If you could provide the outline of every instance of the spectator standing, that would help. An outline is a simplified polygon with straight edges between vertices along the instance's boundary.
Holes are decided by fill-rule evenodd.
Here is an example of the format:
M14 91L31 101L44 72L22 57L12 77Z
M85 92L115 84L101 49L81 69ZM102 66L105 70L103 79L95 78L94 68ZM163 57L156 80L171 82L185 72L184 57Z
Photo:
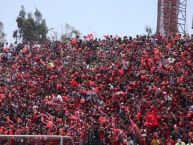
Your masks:
M177 143L174 145L187 145L182 141L180 140L182 139L178 139Z

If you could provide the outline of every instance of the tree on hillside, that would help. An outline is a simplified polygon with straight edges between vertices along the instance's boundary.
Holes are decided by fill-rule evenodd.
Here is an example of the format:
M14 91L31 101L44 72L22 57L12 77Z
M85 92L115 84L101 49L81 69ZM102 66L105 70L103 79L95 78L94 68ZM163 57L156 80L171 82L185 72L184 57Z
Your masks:
M21 39L25 41L39 41L46 40L46 36L48 32L48 30L45 19L44 20L41 13L37 8L33 15L31 12L27 13L26 12L24 6L21 6L21 11L20 9L19 15L16 20L18 29L13 32L13 35L14 39Z
M5 41L5 34L3 30L4 28L4 26L2 22L0 22L0 44L4 43Z
M65 31L63 35L62 33L61 40L64 41L69 38L72 38L74 35L76 37L80 35L80 33L77 29L76 31L76 28L67 23L65 25Z
M16 30L13 32L13 37L15 40L17 42L19 38L19 32L20 31Z

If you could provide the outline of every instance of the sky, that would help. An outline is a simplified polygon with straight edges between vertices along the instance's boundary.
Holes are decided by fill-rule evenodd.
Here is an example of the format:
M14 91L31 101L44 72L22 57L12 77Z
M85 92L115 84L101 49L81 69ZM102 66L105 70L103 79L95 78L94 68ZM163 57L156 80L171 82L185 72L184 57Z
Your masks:
M41 12L46 21L48 27L61 34L64 30L65 23L69 23L72 27L73 26L78 30L84 35L89 33L93 33L96 37L100 37L108 34L124 36L133 36L137 35L145 34L145 27L150 26L154 32L156 31L157 17L157 0L0 0L0 21L2 21L4 25L4 30L6 34L6 38L8 42L13 42L12 34L14 30L17 29L16 18L23 4L27 12L34 12L37 7ZM187 13L187 29L189 34L193 34L193 30L191 29L193 12L193 0L188 0ZM51 35L51 32L48 34Z

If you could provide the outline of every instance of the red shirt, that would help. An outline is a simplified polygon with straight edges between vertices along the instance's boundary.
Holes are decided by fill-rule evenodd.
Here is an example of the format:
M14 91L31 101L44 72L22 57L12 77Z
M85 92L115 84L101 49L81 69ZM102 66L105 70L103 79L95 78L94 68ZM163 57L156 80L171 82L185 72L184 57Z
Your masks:
M165 141L165 145L175 145L175 144L174 140L170 139L166 139Z

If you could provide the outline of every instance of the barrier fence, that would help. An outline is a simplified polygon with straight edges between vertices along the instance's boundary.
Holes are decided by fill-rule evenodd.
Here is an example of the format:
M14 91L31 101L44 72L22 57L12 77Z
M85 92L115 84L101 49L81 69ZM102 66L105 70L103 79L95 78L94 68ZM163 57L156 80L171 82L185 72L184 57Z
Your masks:
M0 145L75 145L74 141L73 141L72 137L68 136L49 135L0 135Z

